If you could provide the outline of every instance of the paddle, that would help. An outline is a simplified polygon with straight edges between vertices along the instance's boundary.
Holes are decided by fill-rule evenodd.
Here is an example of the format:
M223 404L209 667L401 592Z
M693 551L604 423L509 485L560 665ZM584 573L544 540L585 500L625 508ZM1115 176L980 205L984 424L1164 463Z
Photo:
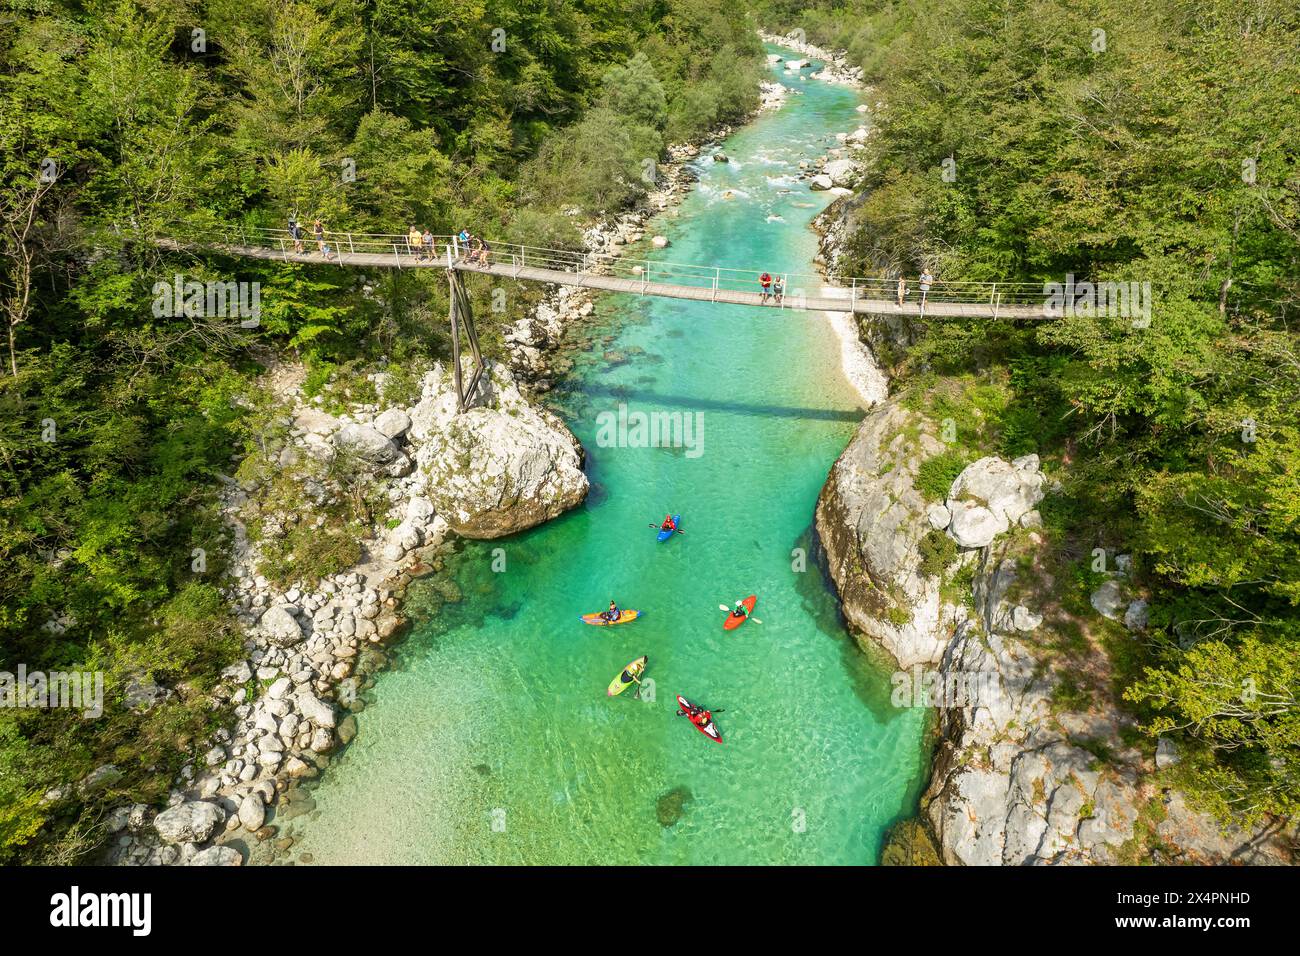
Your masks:
M657 530L664 530L661 525L649 524L649 528ZM678 528L674 528L673 530L677 533L681 534L685 533Z
M734 610L726 605L720 604L718 609L725 611L730 612ZM758 624L764 623L750 614L746 616L755 623Z

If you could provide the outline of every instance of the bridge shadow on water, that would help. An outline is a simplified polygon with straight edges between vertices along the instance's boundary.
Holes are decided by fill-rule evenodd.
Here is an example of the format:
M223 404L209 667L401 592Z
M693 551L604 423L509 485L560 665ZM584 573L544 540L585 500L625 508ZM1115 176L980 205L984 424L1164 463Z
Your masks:
M587 385L569 394L589 399L608 398L628 403L636 402L651 406L678 407L692 411L717 411L756 416L856 423L862 419L865 413L864 409L833 409L753 403L664 394L647 389L623 386Z

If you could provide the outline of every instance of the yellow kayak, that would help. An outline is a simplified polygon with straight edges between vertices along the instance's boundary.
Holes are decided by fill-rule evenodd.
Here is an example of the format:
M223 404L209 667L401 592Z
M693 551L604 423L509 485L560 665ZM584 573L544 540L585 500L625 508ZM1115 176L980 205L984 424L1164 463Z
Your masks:
M607 696L615 696L620 694L628 687L636 682L633 680L624 680L625 675L634 678L639 678L644 671L648 663L648 656L643 656L627 664L623 671L612 680L607 689Z
M636 610L625 609L620 612L618 619L612 621L605 619L601 612L581 615L581 619L586 623L597 626L602 626L622 624L633 620L640 616L641 612Z

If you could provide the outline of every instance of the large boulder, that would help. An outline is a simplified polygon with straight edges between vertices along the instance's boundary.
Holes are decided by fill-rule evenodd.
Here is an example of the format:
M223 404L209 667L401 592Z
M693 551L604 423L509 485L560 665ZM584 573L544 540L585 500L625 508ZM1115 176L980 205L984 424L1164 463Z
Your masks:
M822 170L822 174L829 178L834 186L848 188L852 187L856 182L860 173L858 165L851 160L843 159L836 159L826 163Z
M389 437L375 427L354 423L349 423L338 430L333 436L334 446L341 451L348 452L373 465L388 465L396 461L401 453Z
M411 420L409 416L404 410L397 408L390 408L374 419L374 429L392 441L404 436L411 426Z
M290 647L302 641L305 635L294 613L297 609L293 605L282 604L270 607L263 614L259 623L260 629L269 642L279 647Z
M997 534L1003 533L1034 508L1043 498L1044 477L1039 470L1039 461L1037 455L1028 455L1010 462L993 456L982 458L963 469L950 488L947 505L954 516L950 533L961 547L986 547Z
M947 531L960 547L970 549L987 547L997 535L1007 530L1007 524L989 509L974 502L959 500L949 502L947 508L952 517Z
M469 538L495 538L531 528L558 515L584 501L589 485L583 470L583 448L557 417L523 399L507 367L494 364L471 408L457 414L455 393L440 367L426 376L424 398L413 410L411 435L418 445L417 460L426 482L422 493L454 532Z
M162 840L167 844L196 843L205 842L226 818L225 812L214 803L203 801L191 801L178 804L158 814L154 821L154 826Z

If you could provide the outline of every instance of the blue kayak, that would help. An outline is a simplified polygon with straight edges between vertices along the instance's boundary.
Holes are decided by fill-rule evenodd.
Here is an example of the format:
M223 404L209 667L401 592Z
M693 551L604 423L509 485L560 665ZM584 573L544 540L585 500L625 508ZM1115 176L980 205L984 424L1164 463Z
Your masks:
M679 525L680 519L680 515L672 515L672 520L673 528L664 530L662 528L657 535L657 540L661 542L666 540L673 535Z

